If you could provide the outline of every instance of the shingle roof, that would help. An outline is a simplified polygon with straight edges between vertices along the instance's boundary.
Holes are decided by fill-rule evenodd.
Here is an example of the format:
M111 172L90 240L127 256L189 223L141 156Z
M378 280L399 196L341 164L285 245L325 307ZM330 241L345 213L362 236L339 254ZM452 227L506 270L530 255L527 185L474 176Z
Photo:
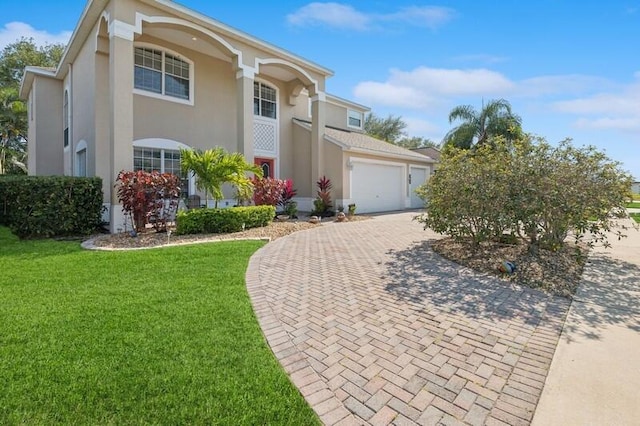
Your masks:
M425 162L434 162L433 159L427 156L401 147L372 137L361 133L330 127L325 127L325 138L329 141L342 146L347 150L357 151L373 155L392 156L418 160ZM295 119L294 121L306 129L311 130L311 123L304 121Z

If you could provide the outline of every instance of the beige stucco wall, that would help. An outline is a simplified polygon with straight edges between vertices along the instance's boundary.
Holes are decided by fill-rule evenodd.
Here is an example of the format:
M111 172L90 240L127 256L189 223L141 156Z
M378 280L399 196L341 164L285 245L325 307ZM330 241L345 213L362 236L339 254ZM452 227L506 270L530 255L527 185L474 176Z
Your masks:
M33 96L33 120L29 122L28 141L28 161L29 175L63 175L63 139L62 116L63 92L62 81L42 76L35 76L30 96Z
M95 158L95 107L96 101L95 90L96 68L94 38L90 38L90 42L84 44L77 57L69 74L72 105L72 132L70 144L70 157L72 165L72 174L77 174L76 153L79 142L83 140L87 143L87 176L95 176L95 161L91 161Z
M347 108L342 106L337 105L333 103L327 102L326 105L326 125L336 127L343 129L347 129Z
M105 204L110 202L113 185L111 181L110 134L109 91L109 57L107 53L100 52L95 55L94 59L95 63L94 94L94 121L95 125L94 132L94 140L88 140L87 170L89 175L100 176L103 180L103 191Z
M230 151L237 151L236 100L236 79L230 63L214 58L158 40L147 37L140 37L139 41L144 41L160 48L168 49L194 62L194 101L192 106L165 99L158 99L140 94L134 94L134 140L149 138L165 138L180 142L194 148L205 149L221 146Z
M310 165L311 151L311 133L307 130L298 125L293 124L293 137L295 141L293 148L294 161L293 162L293 179L294 185L297 190L297 195L304 198L313 197L310 191L311 185L311 169Z
M345 163L343 160L343 153L342 148L332 143L325 140L324 143L325 155L324 159L325 169L325 176L331 179L333 187L331 191L332 199L334 200L334 208L338 207L335 202L338 199L343 199L344 187L344 181L343 177L345 173Z

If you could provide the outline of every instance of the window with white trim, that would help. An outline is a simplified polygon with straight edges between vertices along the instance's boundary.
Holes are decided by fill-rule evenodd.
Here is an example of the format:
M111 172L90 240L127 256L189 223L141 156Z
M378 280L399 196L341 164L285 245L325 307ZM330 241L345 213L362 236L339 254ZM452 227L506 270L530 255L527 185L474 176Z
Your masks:
M64 148L69 147L69 97L68 92L66 89L64 93L63 108L63 144Z
M361 129L363 128L363 114L364 113L353 110L348 110L348 121L347 123L349 127L351 127Z
M277 112L277 93L275 89L261 82L254 82L254 115L275 119Z
M185 100L190 100L191 88L191 67L190 63L176 56L161 50L145 47L135 47L134 52L134 88L154 93L159 95L163 95Z
M143 170L148 172L155 171L162 173L170 173L179 177L181 189L181 197L186 198L189 194L189 176L183 176L180 163L180 151L176 150L142 147L134 147L134 164L133 171Z

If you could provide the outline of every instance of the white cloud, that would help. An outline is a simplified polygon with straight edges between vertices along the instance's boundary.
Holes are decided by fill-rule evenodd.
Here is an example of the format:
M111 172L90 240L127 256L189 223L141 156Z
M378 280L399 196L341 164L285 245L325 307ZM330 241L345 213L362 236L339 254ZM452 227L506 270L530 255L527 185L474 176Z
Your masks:
M408 72L395 69L391 69L389 83L415 88L425 92L441 95L481 95L485 93L506 93L513 89L514 84L501 74L487 69L472 69L468 70L420 67Z
M421 27L426 27L434 30L449 22L455 15L455 11L449 8L436 6L427 6L417 7L415 6L402 9L398 12L385 15L375 15L376 18L381 21L392 21L399 22Z
M404 71L392 69L386 82L367 81L359 83L354 90L355 97L374 106L391 106L409 109L426 110L433 109L447 103L451 98L469 96L483 97L481 96L499 97L514 91L515 84L500 73L484 69L465 70L419 67L411 71Z
M28 39L32 38L36 45L40 46L50 44L60 43L64 44L68 43L72 33L71 31L63 31L55 35L43 30L37 30L27 23L19 22L11 22L4 25L4 27L0 28L0 50L6 46L17 41L23 37Z
M593 76L577 74L569 74L567 75L551 75L535 77L523 80L518 83L518 89L516 94L520 96L535 97L558 94L579 94L593 92L594 88L602 89L615 87L614 83L607 79Z
M293 13L288 15L287 19L289 23L296 26L315 25L325 25L336 28L345 29L366 30L370 24L371 18L365 14L357 11L351 6L338 3L319 3L315 2L304 6Z
M373 105L381 105L411 109L427 109L431 107L435 101L431 95L423 94L419 91L411 87L402 86L389 83L370 82L365 82L359 83L354 90L356 98L366 101Z
M581 118L574 122L574 126L581 129L617 130L631 132L635 132L640 131L640 117L626 117L619 118L602 117L593 119Z
M402 120L407 124L406 133L412 136L419 135L433 140L439 142L442 133L442 129L435 124L429 121L419 118L407 116L408 117L402 117Z
M634 82L617 91L602 92L591 96L556 102L552 105L554 110L561 112L580 116L573 124L579 128L620 130L627 132L640 130L640 73L636 73Z
M455 15L454 9L434 6L412 7L404 8L394 13L380 14L362 12L347 4L331 2L324 3L320 2L312 2L287 15L287 21L293 26L304 26L308 25L317 26L322 25L339 29L348 29L360 31L370 30L383 23L396 23L429 28L434 30L450 21Z

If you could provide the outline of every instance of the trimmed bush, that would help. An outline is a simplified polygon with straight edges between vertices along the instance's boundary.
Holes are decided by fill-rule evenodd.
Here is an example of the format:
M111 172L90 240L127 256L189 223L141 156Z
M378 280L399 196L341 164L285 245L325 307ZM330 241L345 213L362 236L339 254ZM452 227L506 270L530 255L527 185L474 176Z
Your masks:
M44 238L54 236L85 235L94 232L101 224L103 201L102 182L100 178L69 177L63 176L0 176L0 224L6 225L17 235L22 238Z
M237 207L224 209L195 209L184 212L179 212L177 216L177 221L176 234L223 233L238 232L246 229L265 226L271 222L275 215L275 207L264 205L260 206Z

